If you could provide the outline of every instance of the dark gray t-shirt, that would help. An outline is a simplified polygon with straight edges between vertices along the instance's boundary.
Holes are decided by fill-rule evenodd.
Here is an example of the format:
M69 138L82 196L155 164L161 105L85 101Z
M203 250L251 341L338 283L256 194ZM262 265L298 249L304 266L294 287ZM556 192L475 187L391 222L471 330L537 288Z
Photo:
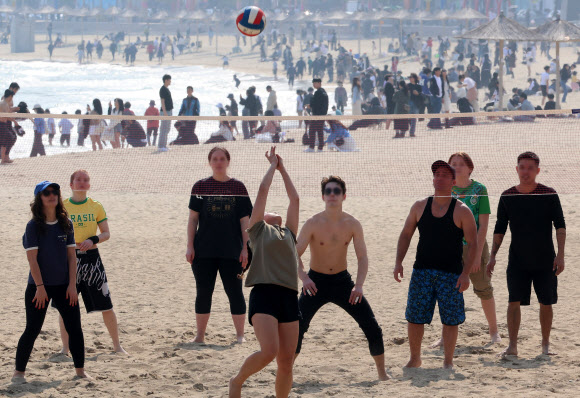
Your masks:
M23 245L26 251L34 250L38 250L37 258L44 285L49 286L68 285L69 281L69 272L67 252L67 247L75 247L74 231L71 223L70 232L66 233L57 222L53 223L46 223L43 230L37 225L35 221L31 220L27 224L25 232L23 236ZM35 284L31 274L29 274L28 284Z

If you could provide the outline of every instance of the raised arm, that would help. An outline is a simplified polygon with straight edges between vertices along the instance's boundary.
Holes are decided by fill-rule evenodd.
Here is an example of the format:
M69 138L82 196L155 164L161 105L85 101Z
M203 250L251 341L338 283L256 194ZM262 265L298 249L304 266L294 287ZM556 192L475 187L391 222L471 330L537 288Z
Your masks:
M282 176L287 194L289 199L289 205L287 211L286 223L286 227L292 231L296 237L298 233L299 217L299 196L297 191L283 163L283 159L277 154L278 160L278 166L277 168L280 172Z
M270 165L260 184L257 196L249 223L248 228L250 228L258 222L263 221L265 211L268 193L278 164L278 159L275 153L275 147L271 147L270 152L267 151L265 155L270 163Z
M405 222L403 229L400 234L397 246L396 262L394 270L394 278L397 282L401 282L400 278L403 278L403 261L410 245L411 240L417 227L418 219L418 209L421 205L421 202L416 202L411 208L410 212Z

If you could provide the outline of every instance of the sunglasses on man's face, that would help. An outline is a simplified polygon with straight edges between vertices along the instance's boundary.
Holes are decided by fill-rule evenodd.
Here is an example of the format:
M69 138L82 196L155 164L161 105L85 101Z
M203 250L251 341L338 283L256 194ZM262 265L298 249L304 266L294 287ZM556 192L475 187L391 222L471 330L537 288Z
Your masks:
M48 197L53 194L56 196L59 196L60 192L59 190L55 189L46 189L42 191L42 195L46 197Z
M324 194L328 196L332 194L333 193L336 195L341 195L342 193L342 189L338 187L334 187L336 188L325 188L324 193Z

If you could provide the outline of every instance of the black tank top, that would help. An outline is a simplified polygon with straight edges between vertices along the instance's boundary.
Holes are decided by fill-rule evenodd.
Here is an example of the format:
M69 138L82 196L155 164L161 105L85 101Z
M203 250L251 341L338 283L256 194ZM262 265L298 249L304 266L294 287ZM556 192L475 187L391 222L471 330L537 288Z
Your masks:
M463 236L463 230L455 225L453 218L454 211L457 200L453 198L446 213L443 217L439 218L433 216L431 208L432 208L433 197L429 197L423 213L418 223L418 227L420 235L416 255L416 260L414 265L414 269L434 269L457 274L461 274L462 270Z

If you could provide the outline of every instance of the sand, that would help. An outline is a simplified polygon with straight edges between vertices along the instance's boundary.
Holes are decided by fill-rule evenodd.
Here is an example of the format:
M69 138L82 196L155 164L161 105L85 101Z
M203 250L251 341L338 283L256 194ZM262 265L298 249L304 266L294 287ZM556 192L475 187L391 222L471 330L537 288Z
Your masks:
M369 129L355 134L361 153L303 154L300 144L284 144L279 150L301 194L301 223L324 207L317 190L320 177L331 172L342 175L349 185L344 209L361 220L365 232L371 266L363 289L383 330L390 381L379 383L363 334L349 316L333 305L325 306L313 320L296 365L292 397L375 397L406 396L468 397L481 395L543 397L549 394L576 396L580 375L580 339L577 335L580 272L576 266L580 257L579 216L575 205L580 198L579 189L576 120L544 120L531 124L487 124L425 134L423 122L418 139L392 141L384 131ZM169 153L155 155L149 148L126 151L109 151L17 160L13 165L0 167L0 219L0 255L3 267L0 336L0 395L51 397L155 396L226 397L228 380L236 373L243 360L259 347L249 324L244 345L237 345L226 296L218 280L205 346L191 344L195 330L194 308L195 286L190 266L185 261L187 206L191 184L210 173L205 158L208 147L173 148ZM413 201L430 193L429 163L460 148L472 153L476 166L474 177L490 188L493 227L499 192L518 182L514 170L515 154L527 149L536 150L542 158L541 181L559 190L568 227L566 255L567 268L559 280L560 303L556 305L552 341L555 357L541 356L537 300L522 310L519 357L502 360L495 357L507 344L506 312L507 294L505 275L509 241L509 232L498 256L494 284L500 333L505 340L496 346L488 346L487 326L479 301L471 289L465 293L467 320L459 329L454 372L442 371L443 350L426 348L441 332L438 313L425 333L422 369L404 370L408 357L405 311L407 289L417 241L416 235L404 263L406 279L400 285L392 278L398 234ZM81 166L92 174L92 197L101 201L107 210L112 239L100 246L120 326L122 343L131 356L113 355L111 341L99 314L83 315L88 372L95 378L92 382L73 379L72 359L55 356L60 346L56 310L50 309L28 366L28 384L18 386L10 384L17 342L25 326L24 295L28 266L20 239L28 219L34 184L46 178L66 186L69 174ZM245 182L253 199L267 165L262 156L267 146L248 142L227 143L233 158L230 174ZM244 396L273 397L275 365L270 365L245 383ZM267 208L284 214L287 203L277 176ZM352 248L349 255L350 271L356 275L356 260ZM308 264L308 251L303 259Z

